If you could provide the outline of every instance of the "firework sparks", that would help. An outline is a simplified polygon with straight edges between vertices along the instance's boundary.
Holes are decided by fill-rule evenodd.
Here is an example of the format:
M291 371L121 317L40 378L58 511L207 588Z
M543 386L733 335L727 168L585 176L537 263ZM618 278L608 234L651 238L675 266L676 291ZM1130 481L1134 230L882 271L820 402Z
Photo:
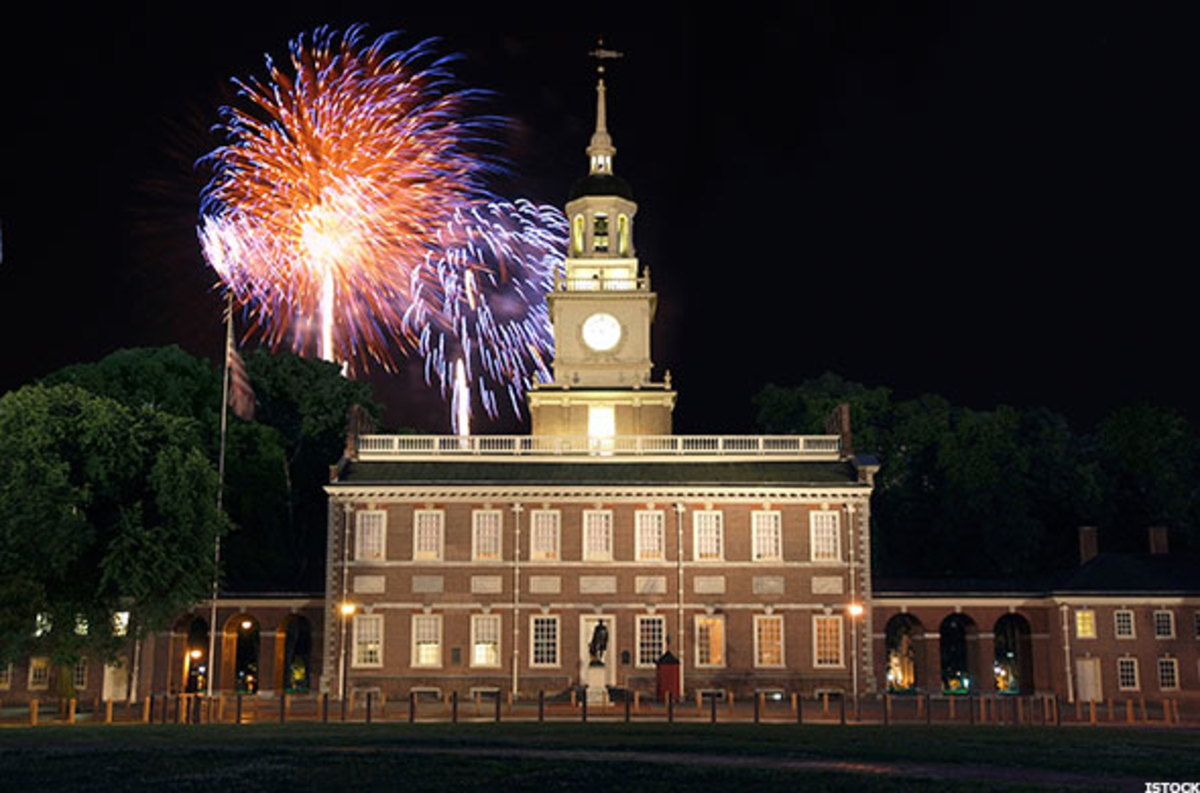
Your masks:
M552 343L544 299L562 262L567 227L557 209L495 199L486 189L486 179L497 171L495 135L503 123L497 117L473 114L481 92L455 88L445 58L436 58L431 41L393 52L391 35L366 42L357 26L343 35L325 28L291 42L290 74L267 59L268 80L237 83L250 107L222 109L228 141L207 157L217 173L204 190L199 235L206 260L251 316L254 328L269 346L291 345L291 349L366 370L372 361L392 370L398 357L418 355L424 359L426 379L448 397L454 380L453 362L461 360L478 402L492 417L499 413L502 391L519 415L522 394L534 378L545 374Z

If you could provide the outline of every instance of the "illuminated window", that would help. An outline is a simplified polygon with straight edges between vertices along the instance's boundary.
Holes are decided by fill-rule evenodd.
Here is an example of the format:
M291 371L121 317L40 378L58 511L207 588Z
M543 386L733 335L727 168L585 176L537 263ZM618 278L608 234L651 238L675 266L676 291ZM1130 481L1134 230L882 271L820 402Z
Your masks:
M584 252L585 246L585 219L583 215L575 215L573 222L573 241L575 253L580 254Z
M609 245L609 226L607 213L597 213L594 218L593 235L593 249L597 252L607 252Z
M10 663L0 666L0 690L7 690L11 688L13 676L13 665Z
M417 667L440 667L442 663L441 641L442 633L442 619L440 615L426 615L422 614L412 616L412 666Z
M472 646L471 665L479 667L500 667L500 652L501 620L499 615L473 615L471 619L471 640Z
M50 659L46 657L35 657L30 659L28 686L29 690L44 690L49 687Z
M415 510L414 515L414 546L413 559L420 561L441 561L443 552L444 511L439 510Z
M353 666L358 667L382 667L383 628L383 615L358 615L353 618Z
M86 688L88 679L88 664L86 658L80 658L74 664L72 670L72 683L74 688L78 691Z
M35 614L34 629L34 637L42 637L50 633L52 627L49 615L42 613Z
M76 615L74 632L78 636L87 636L89 631L89 624L87 618L81 615Z
M781 615L755 615L754 620L754 638L755 666L762 667L780 667L784 666L783 645L783 619Z
M1138 663L1137 658L1127 657L1117 659L1117 673L1119 688L1123 691L1135 691L1140 689L1138 669Z
M531 645L530 659L532 667L551 667L558 666L558 638L559 618L555 616L532 616L531 621L530 641Z
M630 250L629 229L629 221L627 215L623 214L618 214L618 253L622 256L627 256Z
M1159 688L1163 690L1173 690L1179 688L1178 665L1177 659L1173 658L1159 658L1157 662Z
M652 668L665 651L666 617L659 615L636 616L637 630L637 649L636 666L643 668Z
M813 617L814 652L814 666L819 668L840 667L844 666L843 649L843 621L841 616L824 615Z
M613 519L612 512L608 510L584 510L583 515L583 557L585 561L611 561L613 557Z
M1075 612L1076 638L1081 639L1091 639L1096 638L1097 634L1096 627L1095 612L1090 609L1080 609Z
M588 433L592 451L604 454L611 454L613 446L613 440L616 434L615 429L615 407L611 405L591 405L588 410Z
M472 514L473 534L472 559L476 561L500 561L502 557L501 551L502 515L501 510L475 510Z
M842 557L840 545L840 511L810 511L810 529L811 557L812 561L841 561Z
M695 640L696 650L695 655L697 667L715 667L724 666L725 662L724 616L696 616L695 621Z
M355 560L380 560L385 557L386 512L379 510L365 511L356 512L355 551Z
M694 561L721 561L723 557L723 513L715 510L702 510L693 513L694 529Z
M1175 632L1174 615L1172 611L1164 610L1154 611L1153 617L1155 637L1161 639L1175 638Z
M530 513L531 536L530 559L536 561L557 561L560 557L560 527L561 523L560 512L556 510L535 510Z
M117 637L123 637L127 635L130 621L130 612L126 611L123 611L114 613L112 622L113 628L113 635Z
M752 552L754 561L777 561L782 559L782 526L781 513L777 511L756 511L751 513L752 521Z
M635 511L635 558L640 561L660 561L665 559L665 512L657 510Z
M1132 610L1121 609L1114 611L1114 635L1118 638L1135 638L1135 627L1134 614Z

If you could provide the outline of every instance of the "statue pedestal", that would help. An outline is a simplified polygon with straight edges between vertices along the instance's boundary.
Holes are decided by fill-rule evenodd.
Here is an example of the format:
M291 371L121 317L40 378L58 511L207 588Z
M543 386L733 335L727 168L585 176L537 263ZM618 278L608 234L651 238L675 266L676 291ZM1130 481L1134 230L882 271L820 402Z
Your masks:
M602 666L593 666L589 665L586 669L584 682L587 687L587 699L588 705L608 705L606 668Z

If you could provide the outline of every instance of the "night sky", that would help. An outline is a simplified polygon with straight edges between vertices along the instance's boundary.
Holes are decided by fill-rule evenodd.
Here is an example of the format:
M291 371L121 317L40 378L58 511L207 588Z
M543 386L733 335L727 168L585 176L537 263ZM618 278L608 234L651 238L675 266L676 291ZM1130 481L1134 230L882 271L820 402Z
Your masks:
M578 4L610 13L589 19L566 3L508 4L248 3L213 11L197 4L97 5L69 13L56 4L5 12L3 133L0 393L74 362L93 361L120 347L173 344L215 361L221 350L220 302L193 235L201 177L190 164L217 142L206 132L232 94L228 78L263 74L263 53L284 58L287 40L320 24L366 23L370 34L402 29L405 44L434 35L465 58L455 69L465 84L495 91L493 109L514 119L508 142L514 177L497 192L562 206L571 183L584 174L594 107L594 70L586 55L598 37L627 55L610 70L609 127L617 147L616 171L632 184L639 207L634 241L660 295L654 358L680 391L675 428L684 433L752 431L751 396L767 383L794 384L828 370L908 396L933 391L967 407L1046 405L1083 428L1116 406L1145 398L1200 420L1194 341L1198 159L1196 14L1194 4L1092 3L779 3L729 16L644 14L649 4ZM447 432L449 411L410 375L374 379L393 422Z

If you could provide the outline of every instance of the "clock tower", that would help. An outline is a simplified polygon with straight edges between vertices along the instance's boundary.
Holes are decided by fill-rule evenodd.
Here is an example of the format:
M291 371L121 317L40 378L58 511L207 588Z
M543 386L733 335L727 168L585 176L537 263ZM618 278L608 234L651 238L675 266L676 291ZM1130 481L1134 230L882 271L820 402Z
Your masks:
M596 90L596 126L588 147L589 174L573 185L565 208L570 230L564 276L556 281L554 291L547 297L555 344L552 382L535 384L528 394L533 434L597 438L670 434L675 395L668 375L665 383L652 381L651 330L657 299L651 288L648 270L641 270L632 240L637 207L629 184L612 170L616 150L607 129L604 61L621 55L601 47L591 54L600 60Z

